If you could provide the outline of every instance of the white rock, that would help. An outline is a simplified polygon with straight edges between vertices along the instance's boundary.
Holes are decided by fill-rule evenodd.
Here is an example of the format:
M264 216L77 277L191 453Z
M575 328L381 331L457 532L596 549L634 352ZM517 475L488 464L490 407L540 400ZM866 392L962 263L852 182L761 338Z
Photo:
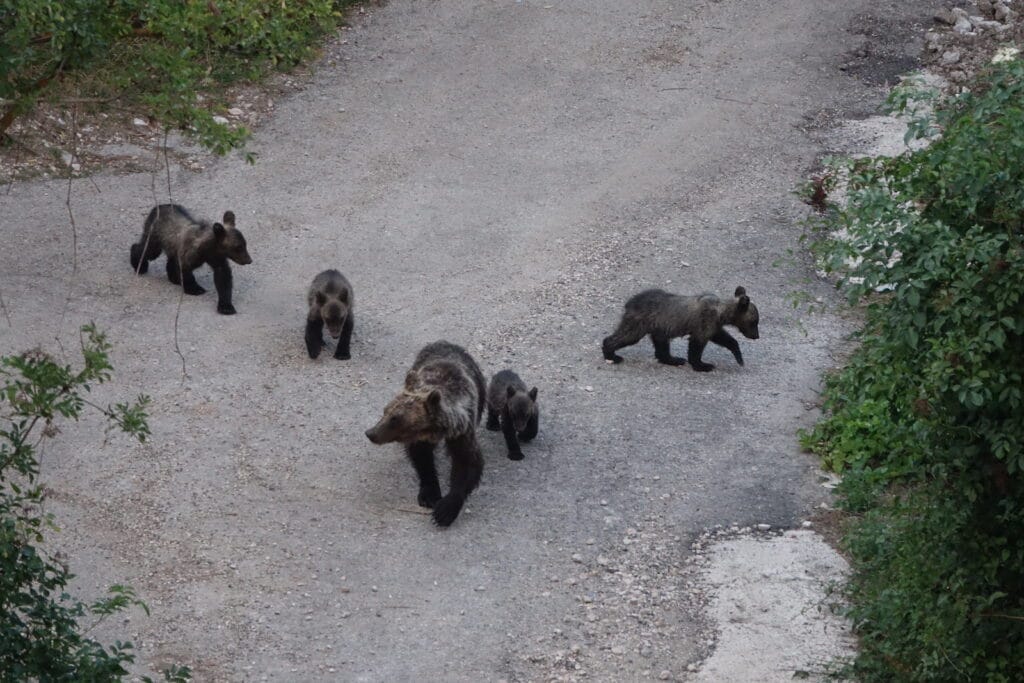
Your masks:
M148 125L147 121L141 118L134 118L132 122L135 126L143 127L148 126Z
M977 28L992 31L999 31L1006 30L1007 27L1001 22L993 20L983 20L976 24Z
M228 113L232 115L233 116L241 116L243 115L243 111L239 108L235 107L228 109Z
M942 63L946 65L950 65L955 64L959 62L961 58L961 54L959 50L948 50L943 53L941 59Z
M669 680L671 676L671 675L670 671L666 670L664 670L659 673L659 680Z
M1005 46L997 50L991 61L995 63L1010 61L1020 54L1020 49L1012 46Z
M769 524L761 523L763 524L757 524L756 527L759 531L768 531L773 527Z
M216 123L224 125L229 123L228 119L222 116L216 115L218 116L213 116L213 121Z
M962 34L972 33L973 26L967 12L961 8L953 8L951 11L956 18L953 28L954 32Z

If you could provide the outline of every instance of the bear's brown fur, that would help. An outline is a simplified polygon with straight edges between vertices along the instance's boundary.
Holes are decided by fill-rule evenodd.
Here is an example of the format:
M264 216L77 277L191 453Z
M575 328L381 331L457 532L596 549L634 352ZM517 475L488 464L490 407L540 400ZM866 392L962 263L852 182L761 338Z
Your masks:
M742 286L736 288L733 300L724 301L709 293L692 296L675 295L659 289L647 290L636 295L626 302L622 318L617 329L602 342L604 358L618 364L623 358L615 353L617 349L637 343L643 336L650 334L658 362L671 365L683 365L688 361L695 371L711 371L715 366L700 359L708 341L730 350L740 366L744 364L738 341L724 330L725 325L736 326L746 338L758 339L759 313ZM689 335L688 359L673 357L670 352L670 339Z
M406 377L404 389L388 404L379 423L365 432L368 439L378 445L394 442L403 443L421 484L417 502L422 506L433 509L433 521L440 526L449 526L457 517L467 497L478 485L482 474L483 462L475 434L485 403L485 379L477 363L462 347L443 341L438 341L423 347ZM434 449L443 439L451 462L450 492L442 498L434 460Z

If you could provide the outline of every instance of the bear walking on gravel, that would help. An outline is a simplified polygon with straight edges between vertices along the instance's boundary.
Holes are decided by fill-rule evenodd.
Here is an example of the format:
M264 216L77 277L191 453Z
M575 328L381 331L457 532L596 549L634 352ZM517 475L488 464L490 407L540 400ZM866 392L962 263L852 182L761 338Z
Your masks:
M688 361L695 371L706 372L715 367L700 360L708 341L731 351L740 366L744 364L738 341L723 329L725 325L735 326L748 339L758 339L759 312L742 287L737 287L733 300L724 301L709 293L692 296L677 295L658 289L646 290L629 299L617 329L602 342L604 358L615 363L621 363L623 358L614 351L634 344L650 333L658 362L670 365L683 365ZM689 335L688 355L686 359L671 356L670 339Z
M476 438L476 430L485 405L485 380L479 366L463 348L445 341L437 341L426 346L420 351L406 377L403 390L388 404L380 421L366 432L367 439L379 445L395 442L403 443L419 479L418 504L433 509L433 521L440 526L447 527L457 518L467 498L480 482L483 468L483 460ZM451 461L450 490L442 498L434 460L434 449L443 439Z
M197 283L193 271L205 263L213 269L215 287L218 294L217 313L228 315L237 313L232 302L233 279L229 259L241 265L251 264L252 260L247 250L245 238L235 226L235 214L230 211L226 211L221 222L210 223L193 218L185 208L174 204L164 204L153 207L145 221L142 236L130 249L130 263L139 275L148 272L148 264L163 252L167 255L166 273L170 282L183 287L185 294L202 295L206 290Z
M313 281L307 295L308 312L305 334L305 341L310 358L316 359L324 346L323 329L326 325L329 336L338 340L334 358L341 360L350 360L350 342L354 324L354 297L351 285L345 276L337 270L329 269L318 274Z
M495 374L489 383L487 404L488 412L486 427L492 431L502 430L508 449L508 457L512 460L522 460L524 456L521 450L519 441L530 441L537 435L539 423L539 410L536 402L538 391L536 387L528 390L526 385L514 371L506 369Z

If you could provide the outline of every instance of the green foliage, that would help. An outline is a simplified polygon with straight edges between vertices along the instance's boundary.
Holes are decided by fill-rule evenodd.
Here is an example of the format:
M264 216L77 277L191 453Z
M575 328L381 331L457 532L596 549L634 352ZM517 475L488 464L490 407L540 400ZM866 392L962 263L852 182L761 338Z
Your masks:
M291 67L310 56L319 37L339 24L342 7L352 0L304 0L266 3L261 0L2 0L0 7L0 135L58 79L73 87L78 99L121 100L126 106L139 107L166 126L191 132L204 146L220 154L244 145L249 133L243 128L231 128L214 120L224 86L243 80L256 80L271 69Z
M850 183L846 207L830 206L819 228L838 237L818 245L851 302L866 304L866 321L859 347L846 369L826 380L826 416L802 441L845 477L839 494L845 507L861 513L845 538L855 566L848 590L862 651L847 672L864 681L1017 680L1024 667L1024 327L1024 65L1018 60L991 70L972 92L914 113L908 140L943 132L930 146L892 158L869 158L845 164ZM904 112L921 101L920 92L905 89L893 95L891 106Z
M88 604L70 597L64 590L73 577L65 563L43 550L44 531L55 528L53 518L44 512L45 490L39 481L38 451L43 440L54 437L61 421L78 420L89 407L106 417L109 427L144 441L149 434L146 418L147 397L141 396L134 402L102 407L91 403L86 396L93 385L109 381L112 369L108 357L110 347L104 336L91 325L83 328L81 348L84 365L80 370L60 364L41 350L0 358L0 405L3 411L0 420L0 680L68 680L113 681L128 675L125 666L133 661L132 644L119 642L107 647L86 636L81 621L88 619L90 629L110 615L134 605L147 609L131 588L118 585L109 588L109 596ZM164 673L167 680L189 680L188 669L175 669Z

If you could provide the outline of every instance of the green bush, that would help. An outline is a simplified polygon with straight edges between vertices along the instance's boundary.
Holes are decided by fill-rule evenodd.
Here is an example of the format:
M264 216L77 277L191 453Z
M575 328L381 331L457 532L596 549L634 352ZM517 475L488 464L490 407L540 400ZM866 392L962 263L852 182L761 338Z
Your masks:
M802 441L845 477L839 489L841 504L858 513L845 539L854 564L848 588L852 618L861 642L861 652L846 673L865 681L967 680L1016 681L1024 671L1024 307L1024 65L1018 60L991 69L970 92L939 104L934 114L918 114L907 138L942 132L929 147L893 158L872 158L846 163L850 181L847 205L830 207L820 228L843 237L822 243L829 267L852 302L866 304L866 320L859 347L844 370L826 380L826 416ZM908 112L921 94L906 88L893 96L893 107Z
M53 518L44 512L45 490L38 480L40 444L58 433L61 421L78 419L88 407L94 408L108 419L109 426L144 441L148 433L145 410L148 398L101 408L85 398L91 386L110 379L109 346L103 336L90 325L83 329L82 352L85 366L79 371L60 364L43 352L36 351L0 358L0 518L0 681L118 681L128 674L124 666L133 662L132 644L117 642L108 647L86 636L85 631L113 613L135 604L145 608L128 586L111 586L109 597L88 604L71 597L64 590L73 576L64 562L42 548L44 531L55 527ZM190 678L186 668L175 668L165 672L165 680L184 681Z
M352 0L290 0L286 2L264 2L260 0L3 0L0 6L0 135L59 81L58 96L74 92L76 101L98 101L104 105L116 99L124 106L137 107L166 126L191 132L206 146L219 154L243 145L249 134L242 128L233 129L213 121L224 85L259 78L271 69L293 66L311 55L320 37L340 23L342 7Z

